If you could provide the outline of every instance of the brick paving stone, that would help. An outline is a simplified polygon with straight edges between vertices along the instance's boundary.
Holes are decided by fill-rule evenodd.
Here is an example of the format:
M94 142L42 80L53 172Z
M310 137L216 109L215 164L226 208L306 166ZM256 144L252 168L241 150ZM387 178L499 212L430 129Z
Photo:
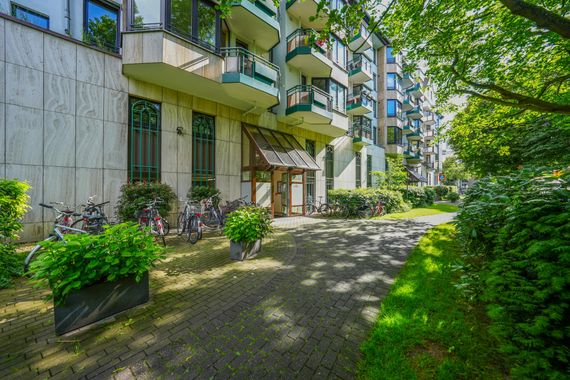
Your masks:
M1 379L32 378L125 378L148 379L165 378L198 379L223 378L288 379L353 378L360 355L359 346L370 330L378 314L380 304L411 249L430 226L450 219L445 216L399 221L344 221L297 217L276 220L276 233L264 241L261 253L253 260L231 262L228 245L224 237L209 235L192 247L176 237L170 237L168 257L151 272L151 302L118 315L114 321L68 336L54 336L52 304L41 300L48 292L42 289L33 288L23 279L10 289L0 290L0 375Z

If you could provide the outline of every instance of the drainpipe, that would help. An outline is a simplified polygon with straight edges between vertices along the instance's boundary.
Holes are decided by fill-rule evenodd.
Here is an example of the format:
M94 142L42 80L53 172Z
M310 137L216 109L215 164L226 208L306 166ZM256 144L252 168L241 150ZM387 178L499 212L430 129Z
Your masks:
M66 28L65 33L69 36L71 37L71 25L70 6L70 0L66 0L66 8L65 12Z

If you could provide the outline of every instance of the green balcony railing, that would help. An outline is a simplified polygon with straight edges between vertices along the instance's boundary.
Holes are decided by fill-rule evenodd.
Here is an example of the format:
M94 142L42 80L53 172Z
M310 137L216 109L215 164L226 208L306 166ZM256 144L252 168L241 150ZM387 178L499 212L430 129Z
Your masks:
M297 85L287 91L287 107L289 108L297 106L316 106L328 112L332 112L332 96L312 85Z
M365 55L361 54L354 54L353 59L348 63L348 67L349 75L362 71L367 73L372 74L372 63Z
M328 50L326 41L318 39L318 32L312 29L298 29L287 37L287 60L296 53L296 50L301 50L301 53L310 54L312 49L314 49L328 58L332 58L332 52Z
M244 48L238 47L231 47L227 48L222 48L221 52L225 59L225 73L236 73L245 75L267 85L274 87L276 87L279 79L279 67L265 59L252 53Z

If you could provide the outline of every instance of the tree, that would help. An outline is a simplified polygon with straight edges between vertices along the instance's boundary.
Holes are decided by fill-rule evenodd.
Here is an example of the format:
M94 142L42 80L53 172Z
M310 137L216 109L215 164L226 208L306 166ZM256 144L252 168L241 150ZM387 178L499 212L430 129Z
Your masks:
M522 113L513 111L512 108L491 103L475 98L470 98L464 110L458 113L450 123L445 135L455 154L468 171L479 177L496 174L503 174L524 165L555 166L567 166L570 162L570 151L567 146L570 139L570 125L568 116L553 114L543 114L529 111Z
M446 181L453 182L460 180L468 180L474 177L469 173L465 167L462 162L460 162L457 158L453 156L449 156L444 160L443 165L443 172L446 177Z
M371 174L377 178L378 187L390 190L395 190L405 185L407 180L408 176L407 172L403 164L403 156L399 155L395 156L386 156L387 166L386 171L373 171Z

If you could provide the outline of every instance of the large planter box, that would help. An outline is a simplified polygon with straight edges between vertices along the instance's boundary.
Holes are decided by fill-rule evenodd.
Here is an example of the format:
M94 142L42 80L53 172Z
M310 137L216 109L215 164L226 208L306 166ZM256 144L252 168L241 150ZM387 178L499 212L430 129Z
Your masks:
M233 260L237 260L242 261L245 259L255 256L261 249L261 240L258 240L254 243L249 245L243 242L238 242L230 241L230 258Z
M146 272L137 284L135 276L124 277L112 282L104 282L87 287L71 293L70 292L63 304L54 306L55 328L56 334L60 335L85 326L141 304L148 302L149 298L149 281L148 272Z

